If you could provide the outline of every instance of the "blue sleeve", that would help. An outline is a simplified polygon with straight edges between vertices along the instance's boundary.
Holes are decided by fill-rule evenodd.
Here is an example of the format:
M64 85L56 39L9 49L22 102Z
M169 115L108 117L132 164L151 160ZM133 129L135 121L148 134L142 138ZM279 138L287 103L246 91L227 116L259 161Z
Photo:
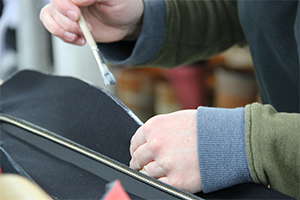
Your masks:
M198 148L199 164L202 183L204 193L208 193L238 184L252 181L248 167L245 150L244 133L244 115L245 109L243 108L227 109L219 108L199 107L197 111L197 124Z
M141 32L137 42L123 41L112 43L97 43L101 53L106 61L114 65L122 65L127 64L136 65L140 65L150 60L155 54L158 50L160 46L163 41L165 28L165 17L166 11L165 4L163 0L143 0L144 6L143 23Z

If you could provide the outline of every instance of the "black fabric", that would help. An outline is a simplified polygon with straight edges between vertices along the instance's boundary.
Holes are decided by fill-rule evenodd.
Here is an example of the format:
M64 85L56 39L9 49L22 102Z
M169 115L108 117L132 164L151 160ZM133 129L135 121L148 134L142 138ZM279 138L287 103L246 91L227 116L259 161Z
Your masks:
M22 167L20 167L10 155L1 147L0 148L0 158L1 170L6 173L16 174L23 175L21 176L25 177L33 182L35 181L24 171ZM0 144L1 146L2 144L2 143ZM0 131L1 133L1 129Z
M56 133L116 160L124 164L128 165L130 158L129 148L131 136L134 134L139 125L127 112L121 102L116 103L117 99L113 99L101 90L88 84L73 78L67 77L50 76L32 71L23 71L14 75L13 80L5 82L1 87L1 102L0 106L1 112L20 118Z
M89 177L93 177L101 183L104 184L108 182L112 182L118 179L122 184L125 190L129 193L132 198L147 199L178 199L170 193L157 189L159 187L149 185L148 183L135 178L132 175L133 172L136 176L141 176L142 174L119 163L96 152L94 152L80 145L56 135L55 133L51 133L44 129L43 132L50 136L53 136L71 144L78 148L78 147L87 152L93 153L94 157L90 157L74 149L67 148L62 144L58 144L57 142L38 135L33 132L5 122L2 122L2 130L28 143L37 148L35 151L41 150L57 158L56 160L51 159L43 160L45 166L49 166L46 171L44 168L38 168L34 178L35 180L39 180L38 184L45 182L39 175L40 170L44 170L47 175L46 177L54 177L50 175L53 174L55 178L51 178L47 184L43 184L43 188L51 194L59 194L60 199L63 195L68 198L70 192L76 191L75 197L81 199L85 199L88 197L93 198L97 198L105 192L99 189L99 184L91 183ZM67 173L71 170L66 171L63 178L57 175L56 171L60 171L64 168L56 164L57 160L61 160L70 164L70 163L79 168L78 173L71 176ZM130 170L132 174L125 173L99 161L95 160L95 155L111 163L117 164L117 165L125 170ZM32 171L32 169L37 169L36 165L41 162L32 162L26 163L26 159L22 158L25 164L28 171ZM60 182L61 178L65 184L70 181L76 184L64 186L62 192L60 187L52 187L57 185L55 180ZM82 179L86 179L86 185L89 185L88 190L82 190ZM92 195L89 193L88 195L83 191L94 190L98 192ZM81 171L90 173L84 175L83 177L78 175ZM28 151L22 155L27 157L32 152ZM151 179L143 174L143 178ZM151 178L152 182L159 182L156 180ZM176 188L169 188L175 192ZM24 122L22 123L28 126L28 123ZM29 125L37 130L36 128L38 127ZM9 146L5 148L11 149ZM99 176L98 178L94 176L93 175ZM13 119L19 121L19 119ZM183 192L178 190L177 192ZM51 182L55 181L54 184Z
M32 71L21 71L3 84L0 88L0 109L2 113L7 114L22 119L60 135L86 147L127 165L130 159L129 148L131 136L133 135L141 123L130 110L117 99L104 91L74 78L47 75ZM101 178L71 163L54 156L8 133L4 123L2 121L0 132L1 139L0 146L24 169L14 170L16 168L4 167L2 173L19 173L23 170L38 184L55 199L100 199L104 193L107 180ZM197 195L206 199L289 199L289 197L273 190L257 184L250 183L240 185L209 194L198 193ZM9 166L6 158L1 158L0 166ZM142 198L129 193L131 199L140 199Z
M45 152L38 149L32 145L22 141L15 137L10 135L2 130L1 131L1 140L5 141L3 148L13 155L16 162L22 164L22 167L38 185L54 198L63 199L76 199L85 198L87 199L96 198L100 199L104 192L105 184L108 182L86 171L81 169L74 165L56 158ZM3 169L3 173L8 173L4 167ZM14 173L18 174L15 170L10 172Z
M266 187L262 185L251 183L244 183L246 184L235 185L235 186L220 190L219 191L208 194L199 193L197 194L196 195L201 197L205 199L271 199L269 200L282 199L286 200L291 199L295 199L291 197Z
M17 74L10 80L1 86L0 106L1 112L13 115L48 129L115 159L127 165L130 159L129 150L129 140L131 136L139 126L138 123L131 118L124 109L102 91L83 82L72 78L49 76L31 71L24 71ZM1 130L1 140L5 142L2 144L3 148L12 153L19 152L13 156L16 162L22 164L22 168L47 192L52 195L55 194L54 198L64 199L93 198L101 199L107 181L96 176L69 163L56 158L43 151L12 136ZM18 173L11 169L3 168L3 173L12 172ZM129 194L131 198L136 199L136 196Z
M133 134L141 123L131 111L117 99L105 91L73 78L48 75L32 71L21 71L15 75L1 86L0 108L2 113L27 121L35 125L55 133L122 163L128 165L130 158L129 150L130 140ZM43 151L41 147L37 148L36 142L32 139L30 143L13 135L24 135L24 130L17 128L7 128L15 126L8 126L6 122L1 122L1 145L8 153L22 168L36 183L55 199L101 199L105 191L105 185L114 179L106 177L113 172L106 170L99 172L101 176L97 175L91 171L73 164L70 160L78 161L83 156L78 154L69 160L62 159L58 156L54 156L48 151ZM131 189L126 190L132 199L144 199L143 196L152 196L158 193L157 197L161 199L179 199L174 196L146 184L137 183L132 185ZM2 173L12 173L23 174L11 168L5 167ZM126 180L126 176L115 170L114 175L117 179ZM8 161L2 159L0 165L6 166ZM80 161L82 165L87 165L87 163ZM135 183L137 182L134 178L131 182ZM128 188L128 183L123 182ZM141 195L137 196L136 191ZM61 155L65 152L60 151ZM48 145L43 142L42 145ZM87 168L91 169L90 165ZM134 194L129 191L135 192Z
M2 15L3 8L4 6L2 0L0 2L0 18Z
M240 20L246 36L251 52L253 58L256 75L258 81L261 97L263 103L271 104L278 112L291 112L300 113L300 68L299 64L300 50L300 44L296 42L300 39L299 32L299 23L296 19L300 17L300 4L298 0L279 1L275 0L265 1L257 0L253 1L239 0L239 12Z

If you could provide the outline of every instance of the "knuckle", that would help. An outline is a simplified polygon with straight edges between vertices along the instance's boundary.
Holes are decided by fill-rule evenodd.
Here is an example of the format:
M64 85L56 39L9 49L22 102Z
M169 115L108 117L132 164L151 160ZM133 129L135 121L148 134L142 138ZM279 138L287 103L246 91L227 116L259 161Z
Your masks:
M66 23L64 27L65 30L69 32L74 32L75 28L75 26L71 23Z
M43 17L45 12L45 7L43 7L40 12L39 14L39 18L42 22L43 21Z
M50 10L49 6L51 5L48 4L44 6L40 11L39 15L39 19L43 22L45 17L45 15L49 15L50 13L50 12L49 8Z
M164 170L168 172L169 171L172 169L173 164L173 160L171 156L166 156L168 157L163 158L160 163L160 165Z
M159 121L161 117L160 115L157 115L153 117L148 120L147 123L153 125L151 124L156 124L158 121L159 123Z
M129 164L130 164L130 167L136 170L142 169L141 168L140 163L137 157L134 155L131 160Z
M52 27L54 28L49 28L49 33L50 31L53 35L62 39L64 39L64 31L58 28L56 28Z
M163 123L163 117L160 115L156 115L158 116L155 116L149 119L143 126L144 130L146 133L151 134L156 132L158 126L162 123Z
M152 129L152 124L147 122L150 122L148 121L138 129L138 133L139 132L145 135L146 139L147 138L151 135L152 135L152 131L153 127Z
M136 165L135 158L132 158L129 164L131 168L136 169L137 169Z
M157 115L151 118L153 121L153 123L161 123L164 118L165 115L161 114L162 115Z
M153 140L148 141L148 147L150 151L154 153L159 151L159 150L161 147L161 145L158 139L156 138L151 139Z

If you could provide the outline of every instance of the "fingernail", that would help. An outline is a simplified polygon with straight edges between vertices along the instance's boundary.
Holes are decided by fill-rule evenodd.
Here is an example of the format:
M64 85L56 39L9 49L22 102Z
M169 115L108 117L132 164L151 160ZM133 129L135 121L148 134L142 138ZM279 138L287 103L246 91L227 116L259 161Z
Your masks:
M69 32L65 32L64 35L65 39L69 41L73 41L75 37L75 34L73 34Z
M82 45L86 44L85 43L85 38L84 40L83 38L79 40L79 44Z
M77 40L76 43L77 44L81 46L83 46L85 43L85 39L83 38L81 38Z
M70 10L68 10L67 13L67 15L71 20L76 21L77 21L78 18L76 13L74 11Z

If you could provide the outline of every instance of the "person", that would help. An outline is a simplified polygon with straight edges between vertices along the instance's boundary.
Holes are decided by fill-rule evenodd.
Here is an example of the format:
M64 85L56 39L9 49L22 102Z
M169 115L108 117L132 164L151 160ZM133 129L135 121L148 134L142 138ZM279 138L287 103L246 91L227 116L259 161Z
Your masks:
M286 1L229 1L225 0L207 1L151 0L53 0L41 10L40 18L47 29L54 35L71 44L82 45L86 42L77 23L80 16L84 15L93 36L98 43L101 53L108 62L114 65L128 64L135 66L175 67L180 65L210 58L234 45L249 45L263 104L255 103L238 108L231 109L204 107L155 116L138 129L132 138L130 150L132 158L130 167L178 188L193 193L200 191L207 193L238 184L248 182L263 184L295 198L300 198L300 122L299 95L300 21L300 2L296 0Z

